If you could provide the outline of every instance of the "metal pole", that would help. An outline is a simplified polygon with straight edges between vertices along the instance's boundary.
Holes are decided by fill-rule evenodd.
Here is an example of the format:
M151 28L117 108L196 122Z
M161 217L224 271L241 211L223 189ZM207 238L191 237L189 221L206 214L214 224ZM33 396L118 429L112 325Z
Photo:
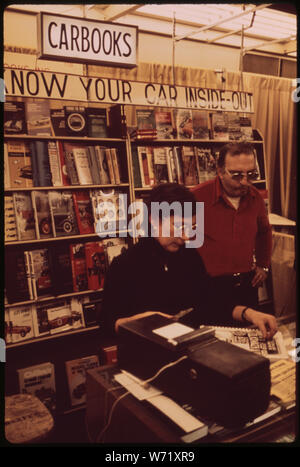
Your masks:
M175 29L176 25L175 12L173 12L173 24L172 41L172 70L173 82L173 86L175 86Z

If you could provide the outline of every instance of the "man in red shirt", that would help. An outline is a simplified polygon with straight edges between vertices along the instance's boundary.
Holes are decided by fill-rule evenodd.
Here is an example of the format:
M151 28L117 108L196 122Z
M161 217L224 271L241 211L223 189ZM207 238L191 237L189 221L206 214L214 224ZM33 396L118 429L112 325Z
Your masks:
M271 260L272 240L272 234L264 201L259 192L251 183L258 178L255 154L253 148L249 143L228 143L221 149L217 164L217 172L218 176L214 179L196 186L192 189L197 201L204 201L204 243L198 250L203 260L208 273L212 277L215 284L215 290L219 295L221 300L229 296L236 296L236 303L245 303L249 306L257 307L258 301L258 292L257 287L266 279Z

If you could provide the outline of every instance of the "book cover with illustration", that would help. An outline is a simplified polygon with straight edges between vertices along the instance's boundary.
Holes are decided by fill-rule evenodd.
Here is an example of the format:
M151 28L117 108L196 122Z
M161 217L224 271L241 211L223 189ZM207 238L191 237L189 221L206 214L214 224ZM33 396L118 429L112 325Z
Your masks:
M79 233L83 235L85 234L94 233L94 221L92 208L92 204L89 192L82 190L73 191L73 200L79 232Z
M93 180L89 161L88 152L88 151L86 147L74 147L72 153L73 151L75 165L78 177L79 183L81 185L91 185L93 184Z
M228 122L227 124L226 114L223 112L214 112L212 115L212 133L213 139L221 141L228 141L229 139Z
M73 283L73 291L78 292L88 290L88 281L86 264L85 247L84 243L74 243L69 245L71 262Z
M12 135L27 134L27 127L25 115L25 103L21 101L20 102L16 101L5 101L4 104L4 135Z
M18 236L18 240L22 241L27 240L32 240L36 239L36 231L35 226L34 211L32 203L31 196L30 192L14 192L13 196L15 211L17 228Z
M175 125L177 133L177 138L180 139L192 139L193 137L193 123L192 110L188 109L178 109L174 110L174 115Z
M68 136L87 136L87 124L86 111L85 107L81 106L64 106L65 114L66 128L66 132Z
M183 172L184 180L185 185L190 186L196 185L198 182L198 175L194 147L190 146L183 146L181 155L182 159Z
M55 237L67 236L74 235L78 234L78 229L75 212L73 199L73 195L71 191L58 191L54 190L48 192L49 199L51 215L52 223L52 227Z
M49 253L48 247L35 250L30 250L29 253L30 266L32 273L32 278L34 293L35 296L38 297L52 294L53 290L53 286L50 268Z
M53 132L50 113L50 108L49 101L40 99L35 101L26 100L26 105L25 103L27 126L27 131L29 135L38 136L52 136Z
M155 111L154 109L138 108L136 108L136 114L137 130L153 130L156 132Z
M97 290L103 288L106 269L106 258L103 244L100 240L99 242L89 242L85 243L85 249L86 263L88 282L88 288L91 290Z
M69 391L70 401L71 406L76 406L82 404L86 402L86 371L99 366L99 360L97 355L92 355L90 356L84 357L77 359L66 361L65 364Z
M209 129L209 113L206 111L198 110L194 109L192 110L193 130L193 135L194 139L201 139L208 140L210 136Z
M6 297L9 304L29 300L31 299L30 293L28 285L28 279L27 270L25 262L24 251L17 249L7 249L5 252L5 277Z
M107 119L106 108L88 107L86 108L87 126L87 131L88 137L101 138L107 138L108 134Z
M33 172L31 152L30 146L27 142L17 141L8 141L5 145L5 165L8 170L9 174L9 180L6 182L10 185L6 188L25 188L33 186Z
M33 338L34 336L34 332L32 316L32 305L21 305L23 306L13 307L9 309L9 332L11 335L11 341L14 343Z
M49 238L53 236L52 227L51 215L49 202L48 191L32 191L32 200L35 217L35 221L37 237L38 239Z
M153 150L153 167L155 179L155 183L159 184L162 183L168 183L169 181L168 162L168 148L166 147L154 147Z
M171 110L156 110L155 113L155 121L157 133L157 138L160 139L174 139L173 127L172 114Z
M53 363L49 362L45 362L32 366L18 369L19 391L22 394L31 394L39 398L51 412L54 412L56 408L56 394L55 371Z

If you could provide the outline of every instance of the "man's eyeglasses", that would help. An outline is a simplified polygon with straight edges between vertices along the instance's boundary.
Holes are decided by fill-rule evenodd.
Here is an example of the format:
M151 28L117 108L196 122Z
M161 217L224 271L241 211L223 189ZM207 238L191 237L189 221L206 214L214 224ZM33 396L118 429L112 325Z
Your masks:
M233 180L238 182L242 181L243 178L246 177L248 181L254 181L258 179L259 175L258 171L256 170L249 171L245 173L246 172L236 171L232 171L228 170L225 166L225 171Z
M184 225L177 223L179 224L173 224L174 226L174 235L177 236L182 236L183 234L188 238L193 238L196 234L197 223L191 225L189 224L184 224Z

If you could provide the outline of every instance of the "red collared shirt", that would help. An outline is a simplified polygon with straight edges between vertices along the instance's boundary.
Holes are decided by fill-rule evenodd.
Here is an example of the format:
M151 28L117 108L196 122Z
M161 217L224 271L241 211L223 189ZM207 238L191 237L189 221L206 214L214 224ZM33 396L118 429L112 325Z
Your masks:
M263 199L257 189L252 186L246 196L242 197L237 211L223 193L221 181L217 178L203 183L191 189L197 200L204 202L204 243L198 250L205 264L208 273L212 276L216 276L250 271L253 266L254 253L257 266L266 267L270 266L272 247L272 233Z

